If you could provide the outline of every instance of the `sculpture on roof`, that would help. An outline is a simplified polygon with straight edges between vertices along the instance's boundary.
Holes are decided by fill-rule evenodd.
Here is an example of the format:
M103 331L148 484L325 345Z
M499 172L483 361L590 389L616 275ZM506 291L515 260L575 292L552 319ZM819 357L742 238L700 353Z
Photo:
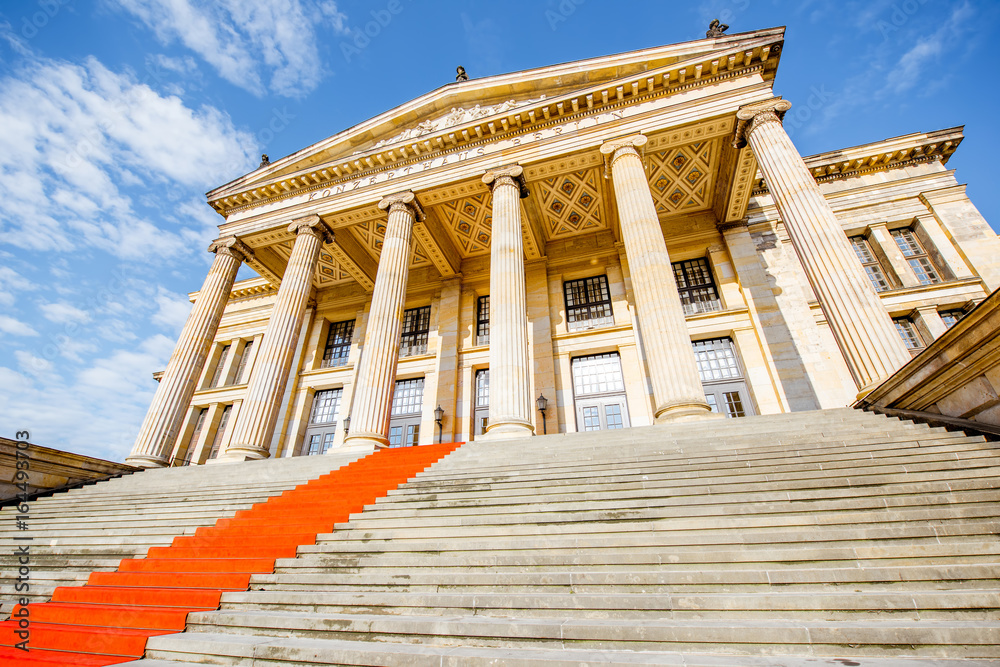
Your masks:
M260 168L266 166L270 164L269 158L267 154L262 154L260 164L258 168Z
M459 65L456 70L457 73L456 77L456 81L468 81L469 77L464 67Z
M725 32L729 27L729 25L721 23L719 19L713 19L710 24L707 32L706 30L706 38L715 38L723 36Z

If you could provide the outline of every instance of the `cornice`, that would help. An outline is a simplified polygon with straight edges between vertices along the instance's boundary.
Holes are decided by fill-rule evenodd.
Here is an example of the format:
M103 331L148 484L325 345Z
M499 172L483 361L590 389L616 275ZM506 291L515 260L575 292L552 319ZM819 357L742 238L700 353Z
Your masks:
M784 43L780 33L750 40L658 68L542 100L406 141L389 145L330 161L323 165L287 174L267 183L229 189L221 188L210 193L210 204L223 216L254 207L409 165L415 165L442 154L462 149L471 150L491 142L519 136L557 124L609 112L623 107L756 73L774 72Z
M964 138L960 127L930 133L906 135L871 144L805 157L804 162L817 183L821 183L934 161L946 164ZM758 178L752 192L754 196L768 193L767 185L763 178Z

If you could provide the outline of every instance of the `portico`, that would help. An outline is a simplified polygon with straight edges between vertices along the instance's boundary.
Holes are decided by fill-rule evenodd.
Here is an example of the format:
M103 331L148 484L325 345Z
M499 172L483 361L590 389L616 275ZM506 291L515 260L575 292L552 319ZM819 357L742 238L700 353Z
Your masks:
M853 252L848 228L780 124L788 103L770 91L784 41L779 28L451 84L211 191L208 202L223 216L214 262L128 462L148 466L315 454L347 447L369 449L484 437L497 442L535 435L846 404L910 358L893 323L901 306L887 307ZM924 134L877 163L880 170L915 159L931 181L957 144ZM967 266L947 298L973 300L981 289ZM922 238L947 239L934 215L920 216ZM246 262L261 277L233 285L239 262ZM871 166L862 154L841 174ZM535 404L541 394L551 406L543 416ZM921 300L914 313L937 307Z

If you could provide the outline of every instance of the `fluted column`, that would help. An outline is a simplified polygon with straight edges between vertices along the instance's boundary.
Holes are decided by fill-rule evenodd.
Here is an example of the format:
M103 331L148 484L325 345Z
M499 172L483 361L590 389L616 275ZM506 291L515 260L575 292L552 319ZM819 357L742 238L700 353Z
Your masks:
M271 441L307 303L310 295L320 249L323 243L332 241L333 234L319 216L313 215L293 221L287 230L296 235L290 258L281 280L276 301L273 307L264 333L230 443L219 460L245 460L267 458Z
M873 388L911 358L908 354L889 316L883 307L832 210L782 126L781 118L791 105L787 100L770 100L741 107L737 114L736 146L750 144L780 215L829 324L862 394Z
M216 256L182 331L143 423L133 449L126 462L139 467L161 467L167 465L169 456L194 392L215 336L238 270L242 262L252 256L252 251L234 236L215 240L207 249Z
M623 243L631 276L643 347L648 364L653 391L655 421L660 422L700 418L711 416L699 375L669 255L638 149L646 144L647 138L641 134L604 143L599 150L609 157Z
M534 433L528 345L528 328L520 197L527 194L522 167L511 165L488 172L482 179L492 190L492 221L490 287L490 400L487 436L498 438L526 437Z
M350 431L345 440L345 447L358 448L379 448L387 446L391 406L395 382L409 265L412 257L412 230L415 219L423 220L423 212L413 193L408 191L387 196L378 203L379 208L388 211L388 219L374 287L352 411Z

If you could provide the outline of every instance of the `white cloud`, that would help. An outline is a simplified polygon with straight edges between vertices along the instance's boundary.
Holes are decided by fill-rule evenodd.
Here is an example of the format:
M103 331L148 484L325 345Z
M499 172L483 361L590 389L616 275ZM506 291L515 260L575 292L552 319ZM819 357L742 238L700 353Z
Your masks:
M39 306L39 310L41 310L44 317L50 321L59 324L82 323L90 320L90 314L83 310L65 302L58 302L56 303L44 304Z
M53 370L53 364L48 360L23 350L15 350L14 355L22 371L35 376L46 374Z
M338 33L345 33L345 17L331 0L218 0L212 4L192 0L111 0L117 5L137 18L154 32L164 45L177 41L196 53L214 68L222 78L261 97L268 89L282 96L297 97L316 89L324 73L317 43L317 28L329 28ZM267 73L271 79L265 82Z
M164 259L192 252L183 232L158 226L138 213L126 184L139 182L158 198L175 187L204 190L206 184L222 182L253 167L257 147L253 135L237 130L227 115L212 107L188 108L179 97L161 95L131 75L112 72L92 57L79 64L33 58L18 70L0 80L0 202L0 240L26 250L69 250L89 245L121 257L142 257L151 254Z
M180 296L161 289L160 293L154 298L158 309L151 318L152 322L169 330L179 331L183 326L193 306L186 295Z
M902 93L912 88L924 79L926 69L949 48L957 43L961 43L961 35L969 26L970 20L975 13L968 3L964 3L953 10L948 19L933 33L917 40L913 47L902 56L887 77L887 83L895 93Z
M28 324L7 315L0 315L0 332L6 333L11 335L32 337L39 335L37 331Z

